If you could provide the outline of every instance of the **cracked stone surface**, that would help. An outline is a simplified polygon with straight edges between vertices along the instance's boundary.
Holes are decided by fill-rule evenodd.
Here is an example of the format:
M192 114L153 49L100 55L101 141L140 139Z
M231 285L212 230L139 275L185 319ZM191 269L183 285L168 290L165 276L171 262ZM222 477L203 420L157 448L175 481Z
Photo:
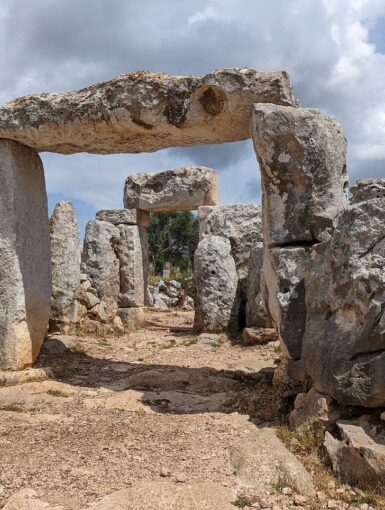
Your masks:
M61 93L45 93L18 98L0 107L0 137L16 140L38 151L56 152L66 154L85 152L102 154L150 152L169 147L237 141L249 138L250 109L253 104L262 102L293 106L297 104L287 73L283 71L268 73L247 68L243 69L234 68L217 70L205 76L174 76L163 73L154 73L146 71L124 74L114 79L76 91Z

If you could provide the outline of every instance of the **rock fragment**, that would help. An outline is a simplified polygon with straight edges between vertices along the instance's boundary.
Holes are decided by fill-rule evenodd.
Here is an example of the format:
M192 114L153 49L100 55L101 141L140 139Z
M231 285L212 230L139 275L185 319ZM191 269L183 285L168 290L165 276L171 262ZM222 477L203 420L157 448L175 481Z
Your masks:
M344 480L351 485L358 485L364 487L371 487L380 488L384 486L385 474L385 446L376 442L359 426L348 423L338 422L337 424L341 435L341 441L335 438L328 432L326 433L324 445L333 465L333 471Z
M138 225L148 227L149 223L149 213L142 211L138 209L104 209L106 210L101 210L96 213L96 220L109 222L115 225Z

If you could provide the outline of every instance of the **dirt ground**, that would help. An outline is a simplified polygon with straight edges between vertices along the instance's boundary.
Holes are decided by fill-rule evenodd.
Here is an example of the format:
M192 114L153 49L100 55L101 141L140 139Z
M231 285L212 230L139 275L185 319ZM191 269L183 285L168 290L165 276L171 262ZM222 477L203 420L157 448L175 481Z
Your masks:
M19 489L30 487L47 502L78 510L117 490L128 488L142 481L157 481L165 479L176 484L204 481L231 488L238 494L245 492L238 484L227 458L227 448L258 424L272 424L278 420L278 407L271 388L271 377L277 346L273 342L265 346L245 347L230 344L226 337L217 335L194 336L192 330L193 312L158 312L148 310L144 329L114 338L52 337L48 339L36 366L50 367L54 375L52 380L28 383L0 389L0 507Z

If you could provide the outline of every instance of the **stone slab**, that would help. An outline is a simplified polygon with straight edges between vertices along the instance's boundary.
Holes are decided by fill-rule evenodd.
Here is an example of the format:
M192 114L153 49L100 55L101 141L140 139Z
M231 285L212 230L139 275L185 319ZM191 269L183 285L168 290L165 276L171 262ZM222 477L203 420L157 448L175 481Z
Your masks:
M121 224L130 225L138 225L148 227L149 223L149 213L138 209L104 209L106 210L101 210L96 213L96 220L109 222L116 226Z
M283 71L268 73L247 68L243 69L235 68L217 70L205 76L175 76L145 71L124 74L114 79L76 91L61 93L46 93L18 98L0 107L0 138L10 138L40 151L47 151L65 154L84 152L101 154L151 152L172 146L187 146L199 144L231 142L249 138L250 109L253 104L261 102L285 105L297 105L287 73Z

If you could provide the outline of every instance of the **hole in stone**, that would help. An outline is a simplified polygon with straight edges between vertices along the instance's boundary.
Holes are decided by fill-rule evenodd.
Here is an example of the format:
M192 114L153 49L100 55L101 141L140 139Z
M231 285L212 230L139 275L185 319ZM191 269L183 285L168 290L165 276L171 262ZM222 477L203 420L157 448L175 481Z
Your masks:
M199 101L203 108L205 112L211 115L216 116L220 114L223 111L225 103L227 99L226 96L222 90L216 87L207 87L199 97Z

